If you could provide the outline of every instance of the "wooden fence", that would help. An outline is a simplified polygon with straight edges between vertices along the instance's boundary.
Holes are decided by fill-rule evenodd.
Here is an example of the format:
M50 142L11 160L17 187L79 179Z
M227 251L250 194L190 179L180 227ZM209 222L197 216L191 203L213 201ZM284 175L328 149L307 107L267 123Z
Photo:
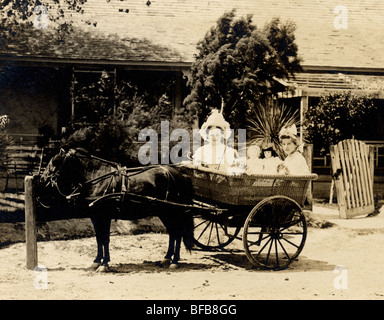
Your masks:
M374 174L374 159L373 148L360 141L353 139L348 139L330 147L332 168L332 175L336 189L340 218L351 218L355 216L373 213L374 209L374 196L373 192Z
M7 145L6 151L0 164L0 177L5 179L5 185L2 192L7 192L11 180L15 180L11 187L15 187L16 193L22 192L24 188L23 181L26 175L31 175L38 174L43 170L55 152L56 153L60 142L56 140L49 140L48 146L42 148L36 145L36 141L30 140L26 140L23 135L23 139L16 140L12 140L13 137L7 137L11 143L8 147Z
M384 141L363 141L373 149L374 159L375 175L383 175L384 171ZM313 154L313 164L314 172L320 174L327 174L330 172L331 164L331 158L330 153L323 155Z

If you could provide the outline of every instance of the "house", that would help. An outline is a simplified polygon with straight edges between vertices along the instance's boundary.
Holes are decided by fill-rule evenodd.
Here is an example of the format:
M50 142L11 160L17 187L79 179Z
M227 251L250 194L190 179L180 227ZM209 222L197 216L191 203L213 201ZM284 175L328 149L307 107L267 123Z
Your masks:
M185 85L190 65L193 61L197 43L224 12L236 8L238 16L252 14L255 25L262 26L275 16L296 22L296 38L302 60L303 71L289 85L294 87L294 92L281 98L292 99L298 103L302 114L306 109L314 106L319 96L327 92L349 90L359 94L371 94L378 100L384 99L384 44L382 32L384 25L384 3L380 0L346 0L341 3L330 0L242 0L233 1L225 0L161 0L144 1L116 0L89 0L83 5L84 13L71 16L77 29L68 34L64 32L56 37L52 35L49 21L25 34L25 38L17 44L0 48L0 63L7 68L0 78L0 114L10 114L11 121L8 130L9 134L28 136L38 134L38 128L49 123L58 135L68 121L76 115L76 103L70 100L71 80L106 71L115 79L121 77L143 77L143 82L149 85L148 79L165 77L173 80L172 101L174 106L180 105L187 91ZM380 151L384 134L379 132L376 143L377 164L383 166ZM88 25L80 21L90 21Z

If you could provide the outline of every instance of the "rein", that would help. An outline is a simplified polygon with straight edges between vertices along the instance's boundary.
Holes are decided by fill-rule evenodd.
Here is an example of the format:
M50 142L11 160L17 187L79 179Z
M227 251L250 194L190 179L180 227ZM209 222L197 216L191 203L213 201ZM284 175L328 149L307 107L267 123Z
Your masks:
M83 187L90 185L95 185L100 182L118 175L122 180L121 192L114 193L110 194L106 194L107 188L102 196L99 197L89 205L92 205L100 200L114 195L124 197L124 195L127 191L126 180L129 185L129 178L142 173L155 167L158 167L158 165L143 166L140 167L128 168L124 166L120 166L118 163L104 159L98 157L93 155L88 156L80 154L76 154L77 157L82 158L88 158L96 160L109 166L113 168L112 171L78 184L75 188L71 193L67 195L62 192L57 182L51 179L51 183L55 186L59 194L68 200L80 195ZM167 173L168 180L174 177L168 171ZM68 156L72 156L73 154L67 153L66 157ZM178 166L180 164L174 164L174 166ZM168 189L167 191L167 197L168 195Z

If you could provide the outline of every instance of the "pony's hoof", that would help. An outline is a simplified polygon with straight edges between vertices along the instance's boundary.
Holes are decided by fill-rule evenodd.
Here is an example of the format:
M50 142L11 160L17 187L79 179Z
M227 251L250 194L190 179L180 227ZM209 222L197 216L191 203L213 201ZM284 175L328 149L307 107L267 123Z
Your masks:
M108 272L109 270L109 266L107 265L101 265L97 268L96 272L102 272L100 273Z
M181 268L179 267L181 266L177 263L172 263L169 265L169 269L174 270Z
M171 262L171 260L169 259L164 259L160 262L160 266L165 267L166 267L170 266Z
M94 262L89 268L89 270L91 270L95 271L100 267L101 263Z

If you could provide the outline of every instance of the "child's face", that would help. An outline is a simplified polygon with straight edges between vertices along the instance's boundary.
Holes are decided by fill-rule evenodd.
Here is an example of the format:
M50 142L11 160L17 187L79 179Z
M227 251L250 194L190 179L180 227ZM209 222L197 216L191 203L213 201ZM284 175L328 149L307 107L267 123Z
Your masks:
M252 159L259 158L260 156L260 152L257 150L251 150L247 152L247 157L248 159Z
M207 129L209 130L208 134L211 141L219 141L223 138L224 134L222 129L218 127L214 126L211 126Z
M269 149L269 151L264 151L264 154L265 158L269 158L272 157L272 153Z
M257 146L251 146L247 148L247 159L259 158L260 156L261 151L259 147Z
M286 139L282 139L282 146L283 150L287 156L295 152L297 148L296 144L292 141L293 140L288 138Z

